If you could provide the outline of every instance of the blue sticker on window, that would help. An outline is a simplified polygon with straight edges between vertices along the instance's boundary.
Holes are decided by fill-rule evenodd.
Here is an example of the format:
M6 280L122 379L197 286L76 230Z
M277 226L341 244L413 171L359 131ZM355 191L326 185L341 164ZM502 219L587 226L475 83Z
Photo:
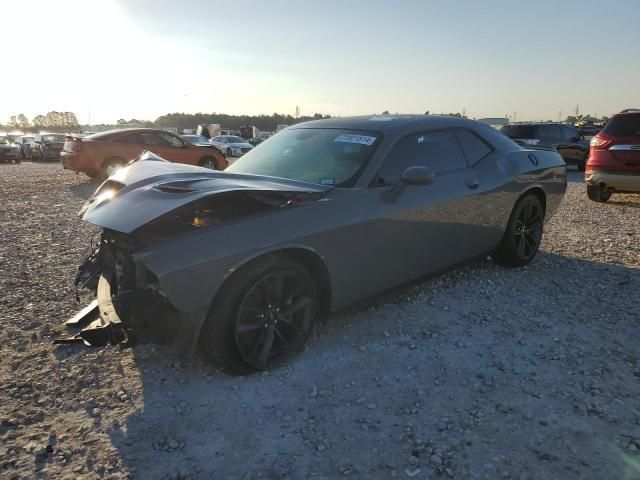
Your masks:
M333 178L322 178L324 179L320 179L320 185L334 185L335 183L335 179Z

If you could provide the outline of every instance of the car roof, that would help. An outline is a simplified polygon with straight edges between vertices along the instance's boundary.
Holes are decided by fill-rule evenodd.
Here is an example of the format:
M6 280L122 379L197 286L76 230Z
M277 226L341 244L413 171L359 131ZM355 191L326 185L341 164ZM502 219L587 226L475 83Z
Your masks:
M164 133L176 135L174 132L170 132L165 130L152 128L125 128L121 129L115 129L96 133L88 136L87 138L99 140L107 139L119 135L125 134L146 133Z
M300 123L287 128L289 129L306 128L329 128L370 131L383 133L411 129L433 129L475 125L478 123L471 120L449 116L414 114L416 115L404 114L395 114L391 115L373 115L346 117L316 120Z

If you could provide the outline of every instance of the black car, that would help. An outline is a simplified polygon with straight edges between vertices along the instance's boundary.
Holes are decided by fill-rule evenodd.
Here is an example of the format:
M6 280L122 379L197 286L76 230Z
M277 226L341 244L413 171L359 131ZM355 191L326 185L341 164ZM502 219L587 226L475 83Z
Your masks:
M586 125L580 126L578 131L579 135L586 136L593 136L597 134L600 130L601 129L592 124L588 124L590 125Z
M549 147L555 148L563 158L567 164L573 164L577 166L579 170L584 171L589 152L589 141L579 134L578 130L572 126L555 123L533 123L529 124L516 124L503 126L500 131L519 144L528 146Z
M52 133L54 134L42 134L36 135L33 145L31 147L31 155L32 161L41 160L57 160L60 158L60 154L64 146L66 136L63 134Z

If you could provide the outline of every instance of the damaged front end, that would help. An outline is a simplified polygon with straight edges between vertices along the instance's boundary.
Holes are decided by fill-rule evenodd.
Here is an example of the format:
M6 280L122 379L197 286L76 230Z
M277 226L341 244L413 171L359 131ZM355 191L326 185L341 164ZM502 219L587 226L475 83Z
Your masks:
M248 251L237 251L238 241L227 241L227 226L268 215L277 211L320 199L328 189L320 186L311 188L303 184L256 177L227 175L198 168L172 164L152 155L146 155L118 172L103 184L87 202L81 211L83 219L103 228L99 243L78 269L75 283L78 291L86 289L96 295L90 304L64 323L67 327L80 329L76 334L54 340L58 344L81 343L90 346L118 345L129 346L138 343L170 344L183 354L193 351L217 288ZM244 233L233 238L248 238Z
M137 267L133 260L133 245L129 244L125 235L105 230L102 235L98 248L78 268L75 284L77 290L87 289L93 292L95 297L90 303L73 317L64 323L68 327L82 329L73 336L54 340L55 344L83 343L88 346L104 346L108 344L126 346L133 345L141 334L145 342L166 343L166 328L157 328L164 318L173 310L169 301L159 293L152 274L143 268ZM153 319L155 328L148 328L148 319Z

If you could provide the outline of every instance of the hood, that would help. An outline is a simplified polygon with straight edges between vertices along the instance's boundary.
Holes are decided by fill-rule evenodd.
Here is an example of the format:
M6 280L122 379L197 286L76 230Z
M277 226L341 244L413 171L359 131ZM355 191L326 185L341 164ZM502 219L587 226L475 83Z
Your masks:
M124 233L128 233L168 212L200 199L224 193L241 191L260 192L307 193L323 193L329 191L332 187L266 176L226 173L195 166L173 163L149 152L144 152L141 156L118 171L103 183L85 204L80 213L84 220L99 226Z

